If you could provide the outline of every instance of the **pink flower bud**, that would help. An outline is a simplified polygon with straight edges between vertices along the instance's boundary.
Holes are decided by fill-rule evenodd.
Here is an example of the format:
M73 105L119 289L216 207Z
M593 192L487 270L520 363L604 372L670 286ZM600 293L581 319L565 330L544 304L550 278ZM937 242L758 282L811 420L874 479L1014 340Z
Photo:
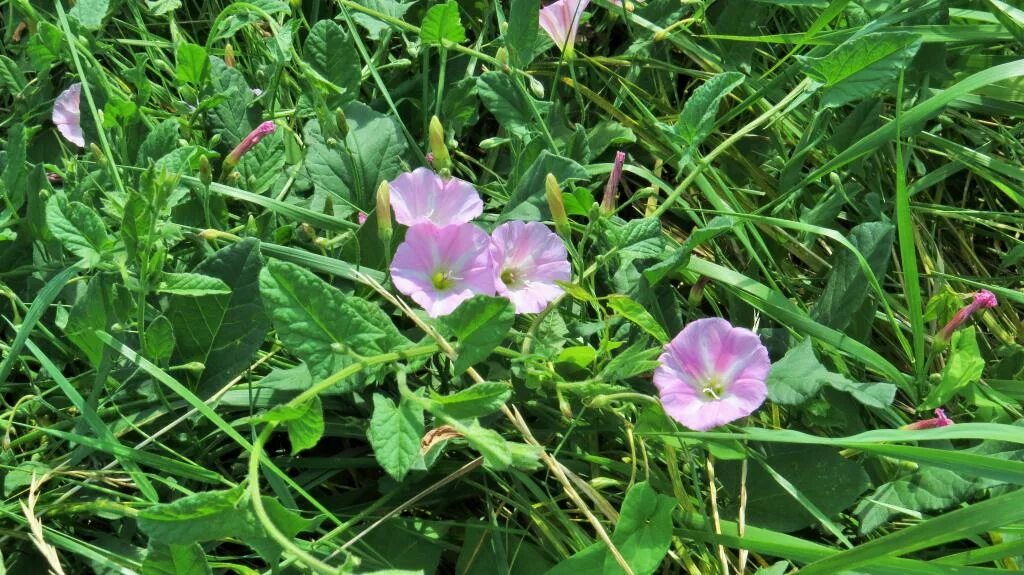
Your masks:
M224 161L225 169L230 169L237 165L243 155L249 151L259 143L262 139L276 130L276 124L272 121L265 121L258 126L243 139L228 155Z
M991 292L987 290L982 290L974 294L974 298L972 302L958 311L954 316L942 329L936 338L941 344L949 341L953 333L975 312L980 309L997 307L998 303L996 296Z
M625 152L621 151L617 151L615 157L613 168L605 188L601 204L601 208L604 213L610 213L614 211L616 206L616 197L626 156Z
M901 427L901 429L908 430L918 430L949 426L954 423L951 419L947 417L943 409L938 408L934 410L936 417L931 419L921 420Z

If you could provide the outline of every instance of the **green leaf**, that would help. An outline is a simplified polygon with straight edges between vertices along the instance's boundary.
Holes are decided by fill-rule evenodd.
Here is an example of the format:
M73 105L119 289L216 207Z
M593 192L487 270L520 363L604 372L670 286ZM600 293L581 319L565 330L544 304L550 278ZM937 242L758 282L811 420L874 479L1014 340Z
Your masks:
M249 114L249 107L253 99L253 94L243 75L238 69L227 66L220 58L210 57L210 78L212 91L224 97L209 112L209 118L215 133L220 134L229 149L242 141L255 127L255 123Z
M470 445L483 456L485 466L495 470L505 470L512 466L514 462L511 445L497 432L491 429L482 427L476 420L469 425L455 425L456 429L462 434Z
M152 128L139 148L137 156L137 162L144 167L150 159L156 161L173 151L178 145L180 122L175 118L169 118Z
M457 419L471 419L485 416L497 411L512 396L512 389L508 384L496 382L481 382L468 388L447 396L431 393L431 411L439 409L447 416Z
M168 545L151 541L147 548L146 555L142 563L141 571L142 575L210 575L212 572L205 553L200 545L196 543L188 545Z
M834 329L842 331L846 329L857 315L862 312L862 307L871 291L869 281L855 255L848 250L840 250L837 255L826 286L810 314L813 319ZM886 222L867 222L854 227L848 236L848 240L865 259L876 277L884 277L888 269L894 239L893 226Z
M6 163L3 167L3 182L7 197L13 210L18 210L24 203L26 197L25 190L28 186L27 141L24 124L18 123L11 126L7 134L6 153Z
M207 258L195 268L194 273L219 279L231 289L230 293L201 296L173 295L169 301L167 314L173 326L176 341L175 358L178 363L197 362L203 363L205 367L199 379L200 390L203 395L218 389L248 367L254 354L262 344L270 324L259 299L258 280L262 264L257 240L250 238L221 249Z
M370 356L393 351L411 343L397 331L390 319L377 305L354 296L347 296L312 273L296 265L278 261L270 261L260 275L260 292L278 335L288 350L307 363L315 380L323 379L354 361L347 351L351 350L363 356ZM342 384L351 390L360 383L354 378Z
M501 215L501 220L518 219L528 221L537 221L550 219L550 214L545 195L545 179L548 173L552 173L563 187L570 180L586 180L588 176L585 168L573 160L550 153L545 148L536 158L517 183Z
M176 77L179 82L199 86L205 83L210 73L210 60L204 47L199 45L186 42L177 44L175 51L176 69L175 68Z
M144 333L143 346L144 352L147 357L157 362L170 358L173 352L175 344L173 329L172 325L165 315L160 315L152 322L147 327ZM100 329L106 329L105 325Z
M818 393L823 384L851 394L863 404L879 408L888 406L894 398L896 387L888 383L856 383L839 374L828 371L815 357L810 339L808 338L787 352L785 356L773 365L766 382L769 399L776 403L794 405L802 403Z
M231 288L222 280L212 276L195 273L174 273L164 272L156 288L156 292L195 297L209 295L227 294L231 293Z
M632 299L625 295L617 294L609 295L607 300L608 306L631 322L638 326L651 336L661 343L666 343L670 339L664 329L650 313L641 305Z
M459 341L458 354L453 370L457 374L486 359L497 345L503 341L512 327L515 317L514 307L509 299L479 295L464 302L452 313L442 319L446 326L454 332Z
M345 102L355 99L361 82L361 60L355 57L339 58L338 54L355 54L355 46L350 35L332 20L321 20L314 25L310 31L303 48L303 58L319 76L321 80L329 83L332 92L340 93L346 96Z
M964 500L971 491L971 482L955 472L931 467L922 467L918 472L880 485L873 493L862 499L854 511L860 520L860 533L869 534L886 523L893 515L904 515L920 518L921 514L947 509Z
M985 361L981 355L976 339L975 327L972 325L954 332L951 339L950 354L942 373L939 385L932 390L921 405L920 409L926 410L940 407L951 399L959 392L979 381L984 369Z
M325 429L325 423L321 401L318 397L314 397L298 406L283 404L274 407L260 418L264 421L281 422L286 424L290 442L292 446L292 455L297 455L300 451L314 447L322 437Z
M648 281L651 287L658 285L666 276L685 267L694 249L720 235L730 231L735 227L736 223L734 219L728 216L716 216L703 227L694 229L680 247L674 251L662 261L644 269L642 273Z
M76 301L69 314L68 322L64 329L65 336L82 350L91 365L99 367L105 344L96 336L95 331L100 330L107 331L112 324L125 321L134 307L131 296L121 283L119 276L115 281L110 274L98 274L89 279L85 293Z
M746 490L751 494L746 511L749 524L784 532L790 532L815 524L815 518L806 507L806 503L811 504L827 518L832 518L855 503L860 495L871 486L869 478L860 463L840 456L835 448L812 445L766 445L766 463L769 468L787 481L805 501L800 501L762 465L749 465ZM727 493L738 493L740 482L740 463L731 461L718 463L715 468ZM733 498L722 515L735 516L739 502Z
M3 493L5 497L9 497L22 489L30 486L33 476L40 478L51 471L51 467L40 461L25 461L14 468L6 471L3 480Z
M397 481L402 481L408 472L420 457L420 442L424 432L424 424L423 411L418 402L402 398L397 407L390 398L374 393L373 398L374 409L368 432L368 438L374 450L375 458L384 470Z
M394 0L360 0L360 5L385 15L401 20L413 3L398 2ZM373 40L379 40L382 32L391 29L391 25L372 16L360 12L352 11L351 15L352 19L361 26L366 29L368 37Z
M368 212L375 205L376 191L381 181L394 179L403 170L402 157L406 150L406 144L400 133L398 125L392 118L379 113L360 103L354 102L344 108L348 129L343 145L331 145L319 131L315 122L308 123L305 135L308 147L305 163L310 178L319 192L341 198Z
M93 209L77 201L65 203L60 196L56 196L47 201L46 212L47 224L52 234L71 252L78 256L89 266L95 266L102 259L102 254L108 250L113 242L108 235L102 219Z
M693 92L686 102L675 126L675 131L683 140L689 148L697 148L712 131L720 102L745 80L743 74L736 72L725 72L711 78Z
M549 102L536 100L517 87L510 75L495 70L478 75L477 80L477 94L484 105L504 128L511 134L522 139L528 139L536 131L537 115L544 119L550 106Z
M504 36L509 49L513 65L518 68L526 68L534 58L539 28L539 17L540 3L533 0L511 0L510 5L508 23L508 28Z
M161 16L172 12L181 7L181 0L147 0L146 2L149 12L156 16Z
M68 11L68 16L76 20L85 28L91 30L97 30L101 28L103 20L109 8L109 0L80 0Z
M457 0L449 0L443 4L435 4L428 9L420 28L420 37L423 44L434 45L444 46L446 42L458 44L466 40L465 29L461 22Z
M822 83L825 87L822 104L826 107L836 107L890 88L900 72L904 70L916 54L922 42L918 35L905 32L877 32L857 36L842 43L825 56L818 58L798 56L808 76Z
M37 74L42 74L48 72L52 65L60 60L63 41L63 32L57 27L47 21L39 21L35 32L29 39L26 51Z
M241 176L242 185L250 192L256 194L263 194L272 188L277 180L288 175L285 169L286 163L285 136L282 130L278 130L263 139L242 157L237 169Z

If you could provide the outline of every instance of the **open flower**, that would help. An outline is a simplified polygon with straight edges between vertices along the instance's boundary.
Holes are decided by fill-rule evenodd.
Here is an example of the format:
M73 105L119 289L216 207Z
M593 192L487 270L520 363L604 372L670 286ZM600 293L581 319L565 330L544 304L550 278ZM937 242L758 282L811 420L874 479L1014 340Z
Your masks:
M771 366L768 353L756 334L747 329L734 327L726 320L719 318L706 318L689 323L665 348L653 377L666 413L672 418L691 429L705 431L748 415L757 409L765 400L767 393L765 382Z
M396 288L424 308L431 317L447 315L456 309L460 303L478 294L491 295L495 294L494 273L488 249L490 242L486 232L469 223L444 226L436 226L430 223L422 223L409 228L404 241L397 249L390 268L393 282Z
M947 417L943 409L938 408L934 410L935 418L927 419L911 423L902 427L901 429L908 430L918 430L949 426L954 423L951 419Z
M568 282L571 278L571 269L567 257L567 251L561 239L543 224L538 222L509 221L499 226L493 231L491 239L491 256L494 263L495 283L498 294L510 299L515 306L516 313L535 313L541 311L551 302L565 291L554 282L561 281Z
M56 98L52 114L52 120L63 137L79 147L85 147L85 142L81 124L80 103L81 93L81 83L74 83Z
M974 294L974 298L972 302L958 311L954 316L943 328L937 336L939 342L948 342L955 331L974 313L979 309L989 308L993 308L998 305L998 301L995 295L991 292L987 290L982 290Z
M455 178L443 179L430 169L418 168L410 172L403 173L390 182L390 201L397 223L409 226L428 222L440 226L467 223L482 213L483 203L474 187L468 182Z
M549 36L557 47L570 59L573 54L575 40L581 17L590 0L558 0L555 2L542 8L539 13L539 24Z

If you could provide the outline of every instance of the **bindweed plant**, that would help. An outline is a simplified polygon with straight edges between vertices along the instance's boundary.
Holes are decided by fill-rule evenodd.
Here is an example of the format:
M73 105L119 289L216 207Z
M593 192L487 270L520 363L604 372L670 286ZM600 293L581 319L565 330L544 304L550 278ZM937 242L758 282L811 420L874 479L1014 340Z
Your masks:
M223 573L690 574L838 573L988 575L1019 570L1024 562L1024 435L1020 426L1024 356L1020 332L1022 239L1019 53L1024 12L1006 2L573 1L507 2L84 0L51 3L4 1L0 88L3 178L0 182L0 572L183 575Z

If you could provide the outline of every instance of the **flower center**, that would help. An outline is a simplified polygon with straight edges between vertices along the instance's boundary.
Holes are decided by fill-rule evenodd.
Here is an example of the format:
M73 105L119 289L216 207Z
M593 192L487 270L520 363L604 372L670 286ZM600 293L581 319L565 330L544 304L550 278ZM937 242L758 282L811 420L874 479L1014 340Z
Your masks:
M431 280L434 287L439 291L444 291L453 287L455 283L448 272L437 271L432 277Z
M501 281L508 287L514 287L521 282L521 275L519 271L513 268L505 268L500 275Z
M709 378L704 384L700 392L704 395L705 399L711 401L716 400L720 400L725 392L724 385L715 378Z

